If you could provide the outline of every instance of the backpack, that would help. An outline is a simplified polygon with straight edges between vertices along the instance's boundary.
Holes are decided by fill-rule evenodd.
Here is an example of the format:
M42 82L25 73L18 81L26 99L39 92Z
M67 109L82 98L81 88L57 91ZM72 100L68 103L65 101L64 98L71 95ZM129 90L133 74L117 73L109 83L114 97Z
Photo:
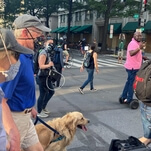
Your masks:
M54 55L52 60L54 64L60 64L61 60L60 62L60 49L63 49L57 46L54 48Z
M86 69L87 68L90 66L90 61L92 54L92 52L86 51L85 55L84 56L83 65Z
M34 74L38 74L39 68L38 58L40 53L42 50L42 49L38 50L37 50L34 55L33 60Z
M50 44L48 48L46 50L45 48L41 49L37 50L34 55L33 61L34 67L34 74L38 74L39 68L38 58L40 53L43 49L45 49L46 53L47 51L47 56L46 63L48 61L48 57L52 58L51 59L51 61L54 56L54 46Z
M137 98L142 101L146 102L149 101L147 102L151 101L151 60L144 62L139 70L136 75L133 85L134 91Z

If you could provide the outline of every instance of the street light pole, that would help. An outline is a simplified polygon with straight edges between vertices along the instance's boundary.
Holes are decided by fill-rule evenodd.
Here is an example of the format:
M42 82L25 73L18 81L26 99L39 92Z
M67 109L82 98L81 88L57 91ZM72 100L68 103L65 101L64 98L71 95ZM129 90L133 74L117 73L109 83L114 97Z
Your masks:
M67 46L69 46L69 41L70 31L70 27L72 14L72 0L69 0L69 9L68 20L68 24L67 37Z

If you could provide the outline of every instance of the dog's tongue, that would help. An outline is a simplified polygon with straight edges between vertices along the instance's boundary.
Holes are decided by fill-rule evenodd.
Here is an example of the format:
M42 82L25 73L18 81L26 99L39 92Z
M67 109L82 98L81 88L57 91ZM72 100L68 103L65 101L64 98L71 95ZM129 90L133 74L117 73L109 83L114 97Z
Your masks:
M87 130L86 126L82 125L82 129L83 131L87 131Z

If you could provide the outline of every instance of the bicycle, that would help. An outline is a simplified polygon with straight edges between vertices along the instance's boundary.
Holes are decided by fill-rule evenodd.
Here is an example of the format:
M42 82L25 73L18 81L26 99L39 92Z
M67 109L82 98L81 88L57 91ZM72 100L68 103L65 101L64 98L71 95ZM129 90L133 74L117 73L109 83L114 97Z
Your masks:
M73 54L71 53L69 53L70 49L68 47L68 49L69 57L67 63L66 60L66 56L67 55L63 54L63 59L65 69L66 68L71 68L73 64Z
M85 54L88 49L89 51L89 44L85 45L84 48L83 48L81 44L78 44L79 56L82 56L82 58Z

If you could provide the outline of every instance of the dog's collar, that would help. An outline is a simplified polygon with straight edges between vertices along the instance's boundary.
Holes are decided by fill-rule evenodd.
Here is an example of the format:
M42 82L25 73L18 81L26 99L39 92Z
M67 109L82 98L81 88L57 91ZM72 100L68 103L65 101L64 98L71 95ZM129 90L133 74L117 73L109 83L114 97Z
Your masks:
M58 135L60 136L56 139L51 141L50 144L53 142L55 142L60 141L64 138L66 137L62 135L56 130L50 126L37 116L35 121L34 124L35 125L36 125L38 121L39 121L48 128L54 132L54 137L56 133Z
M64 138L66 137L62 135L61 135L56 139L51 141L50 144L54 142L60 141Z

